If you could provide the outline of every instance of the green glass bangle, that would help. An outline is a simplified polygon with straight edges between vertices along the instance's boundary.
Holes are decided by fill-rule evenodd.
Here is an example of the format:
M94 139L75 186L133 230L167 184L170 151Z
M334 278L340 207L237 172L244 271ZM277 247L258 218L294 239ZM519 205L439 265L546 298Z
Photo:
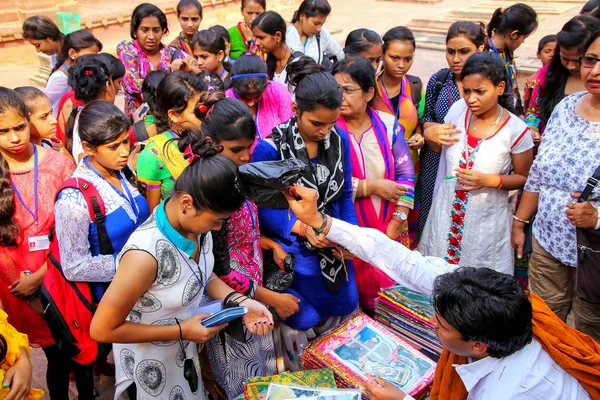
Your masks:
M315 230L315 232L317 235L321 235L326 227L327 225L327 219L328 219L327 215L323 212L321 212L321 214L323 218L323 223L321 227L319 229Z

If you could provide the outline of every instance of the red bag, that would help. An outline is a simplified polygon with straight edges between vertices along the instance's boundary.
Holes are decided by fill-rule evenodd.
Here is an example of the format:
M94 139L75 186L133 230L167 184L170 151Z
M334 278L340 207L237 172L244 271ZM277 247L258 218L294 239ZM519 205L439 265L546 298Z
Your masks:
M110 350L111 345L100 344L90 338L90 326L97 304L93 304L91 292L89 284L85 282L73 282L68 280L63 273L60 257L59 244L53 227L50 233L50 247L48 257L48 269L40 289L39 294L44 312L44 317L48 325L53 338L60 351L66 356L83 365L87 365L106 356ZM100 245L100 254L114 254L113 248L104 223L105 215L105 208L102 198L94 186L89 182L80 178L69 178L62 185L58 193L67 188L72 188L80 190L86 200L91 219L97 226Z

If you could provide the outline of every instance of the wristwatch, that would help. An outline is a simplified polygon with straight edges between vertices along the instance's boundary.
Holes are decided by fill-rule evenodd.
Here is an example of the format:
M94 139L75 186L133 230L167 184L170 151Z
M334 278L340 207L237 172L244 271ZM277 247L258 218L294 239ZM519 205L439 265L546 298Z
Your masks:
M400 219L402 221L407 221L407 214L404 212L394 212L392 215L392 217L396 217Z

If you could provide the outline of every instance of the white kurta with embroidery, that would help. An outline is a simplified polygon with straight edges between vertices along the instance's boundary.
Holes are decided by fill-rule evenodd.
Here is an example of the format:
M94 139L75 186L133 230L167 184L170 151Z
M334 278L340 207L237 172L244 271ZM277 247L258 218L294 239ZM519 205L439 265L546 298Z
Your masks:
M443 146L438 172L433 204L419 246L419 251L424 255L450 259L454 253L449 254L450 240L459 240L460 266L485 267L512 275L514 270L513 251L510 243L512 219L508 198L509 191L485 188L468 192L466 196L466 206L458 212L465 214L460 217L451 215L458 207L455 202L457 196L456 179L444 180L445 176L455 176L467 139L467 129L471 113L466 106L465 101L461 100L453 105L448 114L446 121L455 125L462 131L454 137L460 140L450 147ZM511 113L508 120L503 124L483 142L474 156L473 170L487 174L502 175L509 174L512 169L512 155L522 153L533 147L533 135L524 122Z
M197 277L210 275L214 264L212 249L212 239L210 233L205 236L198 264L182 250L178 250L166 236L162 233L157 224L157 214L161 212L158 208L165 203L159 205L152 216L134 232L120 254L118 260L129 250L138 249L149 253L157 260L158 266L156 279L135 305L128 317L128 321L150 325L176 325L175 318L182 321L192 316L192 310L199 305L204 286ZM137 399L160 399L171 400L196 399L204 400L204 389L198 355L198 346L195 342L184 341L185 356L182 351L178 340L128 344L114 344L113 349L116 367L116 388L115 399L127 399L126 389L134 382L137 388ZM192 359L198 376L198 390L192 394L189 384L184 377L184 362L186 358Z

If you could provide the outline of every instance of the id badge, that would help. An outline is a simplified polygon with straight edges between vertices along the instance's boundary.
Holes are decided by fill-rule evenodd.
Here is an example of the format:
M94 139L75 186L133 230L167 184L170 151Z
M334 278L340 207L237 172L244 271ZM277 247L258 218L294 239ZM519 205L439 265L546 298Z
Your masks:
M50 245L49 237L47 235L43 235L41 236L33 236L28 238L28 246L29 252L32 252L44 250L48 250Z

